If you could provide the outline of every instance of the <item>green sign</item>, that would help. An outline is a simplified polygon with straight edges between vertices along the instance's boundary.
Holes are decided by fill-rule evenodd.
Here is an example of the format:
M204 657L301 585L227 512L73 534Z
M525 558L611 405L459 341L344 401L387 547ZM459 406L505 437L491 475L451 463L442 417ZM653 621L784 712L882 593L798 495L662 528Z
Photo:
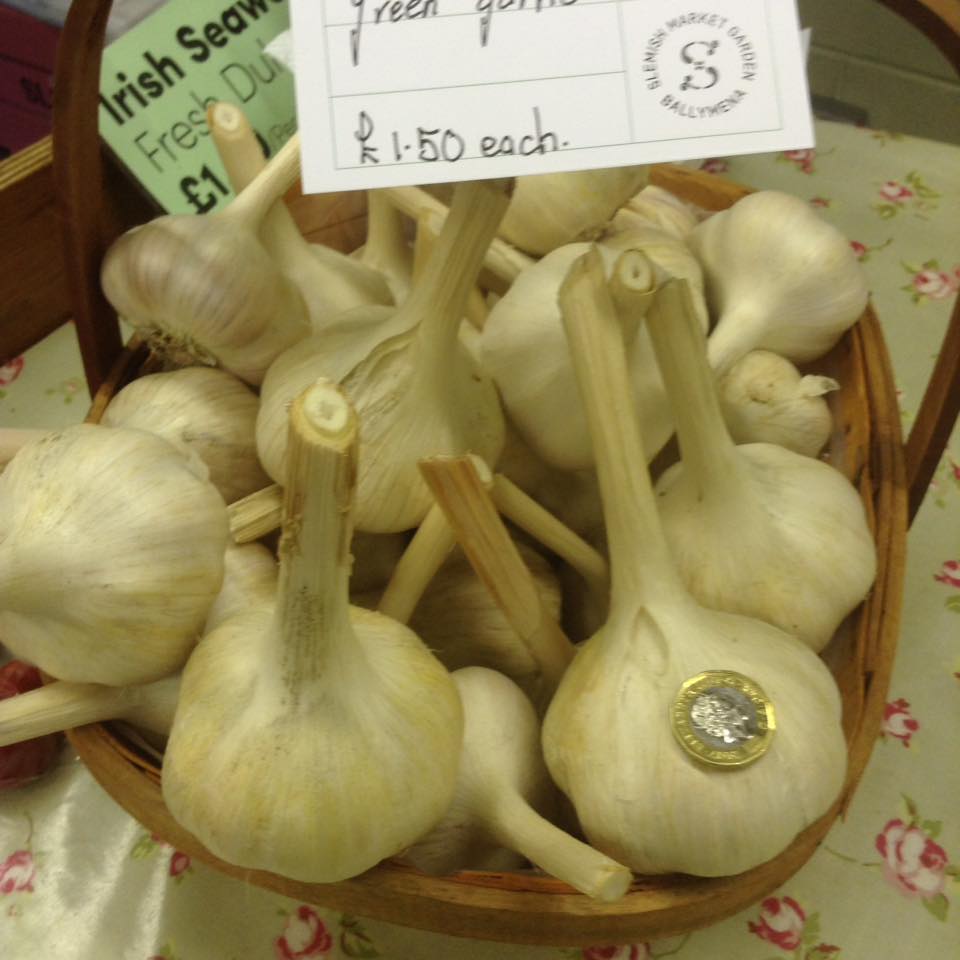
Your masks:
M217 100L229 101L243 109L268 155L274 153L296 130L293 75L263 48L289 25L288 0L239 0L225 7L224 0L171 0L105 49L102 63L99 120L100 134L121 161L168 213L207 213L224 204L233 194L206 124L206 108Z

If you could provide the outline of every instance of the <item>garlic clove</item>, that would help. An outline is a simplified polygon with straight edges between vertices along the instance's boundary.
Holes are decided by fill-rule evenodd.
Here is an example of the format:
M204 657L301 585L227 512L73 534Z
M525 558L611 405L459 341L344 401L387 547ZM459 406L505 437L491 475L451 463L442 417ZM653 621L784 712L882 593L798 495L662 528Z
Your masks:
M802 376L789 361L768 351L751 351L729 369L718 383L722 413L733 440L740 444L756 442L773 443L807 456L816 457L828 442L834 423L824 395L839 388L837 381L829 377L813 375Z
M65 680L123 685L157 680L179 668L199 635L208 609L221 584L228 531L226 510L218 491L204 478L205 468L159 437L139 430L82 424L51 433L21 449L0 478L0 633L13 653L37 664L43 671Z
M152 432L175 444L194 451L210 469L210 479L228 504L268 485L269 481L257 458L255 439L255 424L259 404L256 395L241 381L225 371L200 367L191 368L148 375L137 379L119 391L106 407L100 422L105 426L125 426Z
M334 882L354 876L411 845L440 819L453 797L462 736L462 709L451 677L409 629L384 616L349 606L351 509L356 471L358 422L342 392L329 382L318 382L293 405L279 580L275 603L256 605L226 620L203 638L184 670L180 700L164 760L162 786L164 799L173 816L214 854L240 867L269 870L304 882Z
M584 239L592 239L620 206L638 191L647 178L647 168L635 166L563 173L543 174L518 178L516 189L500 229L500 235L520 249L531 254L542 256L563 245Z
M403 858L429 873L450 873L462 869L481 869L501 845L520 852L541 868L597 900L613 902L625 894L633 877L628 869L560 830L537 812L551 800L551 784L539 749L539 723L531 703L517 686L499 673L480 667L466 667L453 674L463 704L465 717L464 740L456 793L448 812L434 830L406 852Z
M706 219L689 235L688 242L703 267L711 309L720 317L710 338L709 353L711 367L720 375L751 349L764 348L801 364L824 355L857 320L867 305L868 293L864 272L844 235L820 218L807 203L794 196L774 191L761 191L742 198L730 208Z

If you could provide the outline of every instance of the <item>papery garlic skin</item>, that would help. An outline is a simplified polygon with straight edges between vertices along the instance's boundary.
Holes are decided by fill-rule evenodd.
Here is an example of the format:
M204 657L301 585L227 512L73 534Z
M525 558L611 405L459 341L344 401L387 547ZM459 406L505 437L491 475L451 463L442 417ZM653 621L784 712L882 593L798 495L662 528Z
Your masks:
M263 246L215 217L173 215L162 217L122 235L106 252L100 279L107 299L122 317L142 332L159 351L176 362L219 364L246 382L258 386L271 362L284 349L310 333L305 304L298 290L278 269Z
M739 444L756 442L773 443L807 456L816 457L827 443L833 431L833 419L824 395L839 388L837 381L829 377L817 375L802 376L789 361L767 351L751 351L735 364L718 383L721 409L732 438Z
M837 229L821 219L807 203L794 196L776 191L762 191L746 196L729 208L706 219L687 238L705 273L709 304L719 319L709 341L710 366L720 375L748 351L762 347L800 364L823 356L859 318L867 304L868 290L864 272L846 238Z
M165 802L179 823L198 836L212 853L238 866L267 870L306 882L335 882L358 874L411 845L441 818L452 798L462 733L459 703L449 676L411 631L374 612L350 607L350 620L356 644L326 668L308 695L295 697L266 662L265 644L248 644L249 636L269 636L274 611L269 607L237 615L206 636L191 656L183 675L181 697L164 764L162 785ZM254 755L283 758L268 778L256 776L249 761ZM314 736L304 736L305 722L314 726ZM420 705L412 719L407 715L412 702ZM395 809L397 816L382 816L383 809Z
M196 453L209 469L211 482L217 487L226 503L231 503L268 485L269 480L256 457L255 426L259 403L255 394L240 380L223 370L200 367L190 368L148 375L137 379L119 391L107 406L100 422L105 426L123 426L145 430Z
M165 440L143 431L81 424L51 434L22 448L0 478L0 632L15 655L29 659L45 671L63 680L124 685L156 680L180 668L198 637L209 607L221 584L229 524L223 499L206 478L206 468L194 457L189 458Z
M490 312L482 334L483 368L495 381L506 412L520 437L543 462L560 471L586 470L593 466L594 457L582 404L576 385L557 303L557 292L570 265L590 248L587 244L577 243L558 248L522 273ZM647 333L641 324L629 339L628 356L635 405L643 420L648 456L653 457L673 433L673 422ZM608 272L621 251L615 244L605 242L599 248ZM683 245L658 231L652 231L664 247L678 248ZM698 269L689 251L681 254L694 271ZM657 263L657 250L650 258Z
M876 550L857 490L832 466L773 444L737 445L737 484L743 496L724 496L722 489L707 490L677 463L658 479L656 490L664 531L686 586L703 605L761 619L799 638L816 652L824 649L845 617L860 604L876 577Z
M562 245L594 236L625 201L640 189L647 177L647 168L637 166L562 173L542 174L518 178L514 194L499 231L501 236L525 252L542 256Z
M695 228L699 220L688 205L663 188L649 184L624 204L612 218L612 227L617 233L642 224L654 226L681 240Z
M765 623L692 606L678 619L668 605L649 604L623 613L583 645L554 697L544 722L543 745L548 766L556 782L572 800L591 844L638 872L649 874L680 872L703 876L734 875L763 863L783 851L802 829L828 811L843 786L846 764L839 692L826 666L801 643ZM703 766L686 754L669 730L669 707L684 682L702 671L737 669L759 684L774 705L777 728L768 752L748 767L720 771ZM666 641L680 630L692 637L689 646Z
M224 557L224 574L221 588L209 609L203 632L207 633L237 613L261 603L272 602L276 594L277 576L277 562L272 552L263 545L255 542L239 545L229 542Z

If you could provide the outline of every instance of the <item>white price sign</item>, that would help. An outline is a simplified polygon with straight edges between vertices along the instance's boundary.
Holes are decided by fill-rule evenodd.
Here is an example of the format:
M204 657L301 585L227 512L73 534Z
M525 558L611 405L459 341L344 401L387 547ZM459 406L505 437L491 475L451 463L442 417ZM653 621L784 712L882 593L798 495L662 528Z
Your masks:
M292 19L298 115L302 140L304 189L309 192L520 175L809 147L813 145L813 131L795 0L707 0L700 8L672 0L292 0Z

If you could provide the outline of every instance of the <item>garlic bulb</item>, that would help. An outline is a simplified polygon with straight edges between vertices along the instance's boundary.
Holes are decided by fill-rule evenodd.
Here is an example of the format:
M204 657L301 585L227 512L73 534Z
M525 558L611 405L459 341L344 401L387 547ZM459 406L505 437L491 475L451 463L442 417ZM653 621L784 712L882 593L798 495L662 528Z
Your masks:
M736 446L725 429L703 339L695 325L684 290L674 281L663 287L647 319L676 417L682 460L663 473L656 486L664 531L688 590L705 606L759 618L801 639L817 652L825 647L842 620L863 600L876 575L876 552L861 499L852 484L833 466L775 445L761 443Z
M618 208L639 190L647 179L647 168L636 166L562 173L543 174L519 178L509 207L500 228L500 235L524 252L542 256L565 244L595 236Z
M495 380L508 416L521 438L540 459L553 468L566 471L585 470L593 466L593 449L560 318L556 295L571 264L590 248L585 244L569 244L550 253L519 276L510 289L491 310L482 333L483 369ZM673 422L646 331L640 325L644 307L638 302L620 313L629 347L629 366L636 408L643 419L650 459L673 433ZM611 270L620 250L605 244L600 249L607 269ZM651 290L655 282L655 265L648 263L644 269Z
M323 377L342 384L363 422L355 520L358 530L376 533L399 532L417 526L433 501L417 469L417 460L427 456L472 452L489 462L495 462L503 445L504 422L494 383L481 374L458 336L465 305L485 252L507 203L504 182L481 181L458 184L451 212L424 274L419 277L404 305L392 314L376 307L358 308L341 316L340 323L322 337L315 337L280 356L264 382L257 428L258 448L263 466L277 482L283 483L284 457L280 427L288 402L309 378Z
M249 543L241 545L229 543L224 556L224 574L221 588L208 611L204 629L205 634L244 609L262 603L272 602L276 594L277 564L275 557L266 547L258 543Z
M527 648L518 642L515 631L491 597L489 591L476 575L462 552L456 551L441 568L425 591L410 620L410 625L449 670L470 666L488 667L506 675L524 688L540 670ZM518 543L518 550L534 581L548 614L559 621L561 610L561 597L558 583L549 563L532 548Z
M628 200L612 217L611 225L615 232L621 232L636 226L654 226L678 239L682 239L694 229L699 221L697 217L688 205L663 188L649 184Z
M224 501L206 478L206 468L164 440L143 431L81 424L51 433L21 449L0 477L0 635L12 652L62 680L123 685L157 680L179 668L199 635L209 607L221 584L228 526Z
M295 180L299 172L298 143L293 139L279 151L261 175L223 211L203 216L166 215L128 231L112 244L103 261L100 279L107 299L128 322L139 329L157 350L179 363L217 363L247 382L259 385L269 364L281 351L310 333L305 304L298 290L282 273L257 237L257 230L268 209Z
M833 420L824 395L839 388L837 381L829 377L817 375L801 375L789 361L770 352L757 350L747 354L731 368L718 383L722 413L731 436L736 443L766 442L776 444L803 455L816 457L827 443L833 428Z
M367 190L367 235L365 243L353 256L383 276L389 289L394 303L401 304L409 294L413 269L413 251L406 241L402 216L381 190Z
M289 277L303 296L313 332L322 330L344 311L363 304L391 304L393 300L386 278L373 266L324 245L308 243L301 235L292 216L281 200L266 214L260 232L262 242L284 274ZM208 121L213 138L234 190L243 190L260 174L266 163L257 137L240 108L231 103L219 102L208 108Z
M437 826L404 854L404 859L428 873L447 874L462 869L489 869L489 861L503 846L519 852L547 872L592 897L609 903L624 896L633 878L628 869L560 830L537 812L551 797L551 785L539 748L539 723L532 705L517 686L498 672L480 667L467 667L453 674L464 709L464 737L456 792L451 807Z
M597 451L597 464L609 540L612 583L608 622L579 649L546 714L542 738L546 762L555 781L572 800L590 844L641 873L682 872L705 876L733 875L763 863L782 851L802 829L828 811L843 785L846 762L839 693L826 665L802 643L766 623L701 607L685 591L660 528L636 420L631 411L621 336L596 253L575 264L560 296Z
M124 426L152 432L177 445L194 451L209 468L211 481L228 504L269 484L269 479L256 459L255 424L259 403L257 397L244 383L225 371L201 367L193 367L141 377L120 390L107 406L100 422L105 426Z
M0 702L0 747L92 723L107 720L126 720L133 725L163 736L170 732L179 691L180 675L176 674L147 684L127 686L108 686L100 684L57 681Z
M805 362L823 356L859 318L869 298L865 275L845 237L834 227L819 218L810 205L797 197L775 191L762 191L744 197L727 210L715 214L703 222L686 238L705 271L709 303L720 319L709 340L710 366L720 375L748 351L758 348L770 350L795 362Z
M462 735L462 710L451 677L409 629L379 614L351 607L348 601L351 513L357 453L357 419L341 391L322 381L299 397L291 409L290 474L285 493L278 590L274 604L257 604L223 622L203 638L184 670L179 703L163 764L162 793L172 815L216 855L240 867L269 870L304 882L334 882L357 874L412 844L440 819L453 797Z
M50 431L40 428L1 428L0 433L0 468L9 462L24 445L45 435Z

